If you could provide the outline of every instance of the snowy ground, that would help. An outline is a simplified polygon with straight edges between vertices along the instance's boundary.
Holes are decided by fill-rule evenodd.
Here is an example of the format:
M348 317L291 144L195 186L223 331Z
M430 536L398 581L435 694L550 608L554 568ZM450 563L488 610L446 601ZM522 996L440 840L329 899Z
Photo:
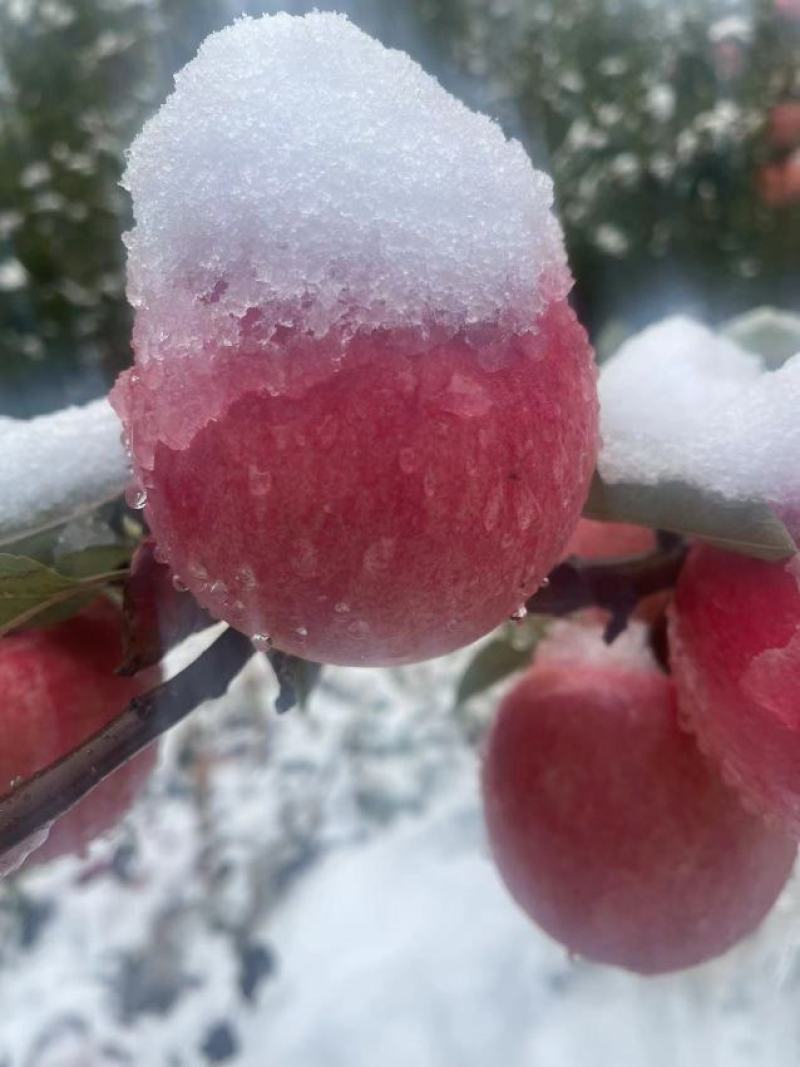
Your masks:
M274 717L266 675L252 668L226 700L200 710L170 740L149 791L125 825L82 862L67 860L28 874L0 894L0 1066L10 1067L191 1067L212 1062L290 1067L665 1067L703 1063L705 1067L782 1067L800 1060L796 945L800 911L791 888L760 936L714 965L672 978L647 980L573 961L521 918L499 885L486 853L477 802L475 753L466 738L475 731L449 711L452 678L460 657L398 671L331 670L309 713Z

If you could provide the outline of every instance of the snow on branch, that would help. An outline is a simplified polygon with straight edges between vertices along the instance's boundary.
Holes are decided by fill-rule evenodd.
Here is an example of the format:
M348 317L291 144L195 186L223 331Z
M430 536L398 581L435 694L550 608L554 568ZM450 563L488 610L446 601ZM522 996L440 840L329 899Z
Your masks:
M106 399L101 399L80 407L73 407L29 420L0 418L0 547L90 510L122 493L129 476L128 460L120 439L120 423Z

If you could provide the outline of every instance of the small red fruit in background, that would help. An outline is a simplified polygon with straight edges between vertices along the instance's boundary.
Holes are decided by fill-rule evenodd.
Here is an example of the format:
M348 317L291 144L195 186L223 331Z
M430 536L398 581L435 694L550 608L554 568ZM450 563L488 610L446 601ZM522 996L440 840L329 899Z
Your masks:
M641 640L642 629L636 625L612 646L603 646L600 629L571 623L557 625L534 665L503 700L488 740L483 770L484 805L490 843L501 874L512 895L533 920L574 954L646 974L682 969L717 956L755 929L773 904L792 869L796 847L790 839L747 812L678 722L674 687L669 677L658 670Z
M704 749L717 761L727 779L736 785L747 800L765 814L781 820L795 836L800 836L800 556L788 563L770 563L728 553L706 546L695 546L690 553L679 580L670 619L671 662L682 710Z
M781 16L789 20L800 20L800 0L774 0L775 11Z
M564 558L575 556L587 559L598 560L629 556L652 551L656 548L657 540L655 532L649 528L626 523L611 523L581 518L564 552Z
M142 689L142 681L114 675L122 657L121 619L118 611L108 602L100 600L79 614L55 626L24 631L0 638L0 792L5 792L66 754L114 719ZM152 745L101 783L52 826L45 842L31 855L33 863L84 850L92 839L114 826L127 812L156 763L156 748Z
M769 111L767 136L772 146L776 148L792 148L800 143L800 101L788 100L774 105Z
M783 161L766 164L759 168L757 175L758 188L760 197L765 206L773 208L788 208L800 202L800 153L794 152Z

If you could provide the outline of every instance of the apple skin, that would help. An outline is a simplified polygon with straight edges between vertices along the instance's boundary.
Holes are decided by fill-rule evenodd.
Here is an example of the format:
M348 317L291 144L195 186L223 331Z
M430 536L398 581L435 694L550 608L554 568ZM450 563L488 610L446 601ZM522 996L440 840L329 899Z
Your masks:
M657 543L656 532L649 528L626 523L613 523L581 518L564 552L564 559L575 556L585 559L602 560L636 555L655 550Z
M747 803L767 817L780 821L795 838L800 838L800 556L784 564L756 560L703 545L692 547L678 583L670 616L669 634L672 666L684 721L696 734L701 747L716 761L724 777L739 790Z
M282 650L321 662L351 665L391 665L427 659L467 644L494 628L523 604L557 562L580 514L595 463L597 447L596 371L586 335L566 303L552 303L528 334L511 334L494 323L459 331L363 331L345 339L288 333L277 346L250 327L236 352L151 358L121 377L112 397L131 442L136 476L146 493L146 518L168 563L204 607L247 634L268 636Z
M69 752L114 719L143 688L143 679L119 677L114 672L122 660L121 614L108 602L100 599L77 615L50 627L25 630L0 638L0 791L6 791L14 782L28 778ZM26 859L26 866L45 862L65 854L82 853L93 839L117 824L128 811L156 764L157 748L152 745L109 776L51 826L45 841Z
M679 724L673 682L648 660L622 662L616 651L603 652L598 638L589 656L568 651L542 657L503 699L488 738L482 776L485 815L491 849L502 878L515 900L534 922L574 954L645 975L689 968L719 955L755 929L772 906L791 872L797 847L789 837L747 812ZM559 625L554 641L564 641L564 624Z

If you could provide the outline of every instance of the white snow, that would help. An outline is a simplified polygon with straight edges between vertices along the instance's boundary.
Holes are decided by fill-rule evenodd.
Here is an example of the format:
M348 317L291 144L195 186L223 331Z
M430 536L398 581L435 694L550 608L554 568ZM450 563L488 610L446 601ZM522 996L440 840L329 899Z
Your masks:
M386 49L339 14L317 12L300 18L284 14L240 21L206 39L195 58L176 77L175 90L132 145L124 181L133 198L136 227L129 236L129 297L137 310L137 360L170 350L197 354L200 338L232 339L246 310L259 307L272 329L295 321L319 336L331 327L457 325L488 320L529 328L548 301L564 296L570 284L560 230L552 212L551 179L534 170L520 143L508 141L494 121L468 110L404 53Z
M80 407L73 407L29 420L0 418L0 546L11 541L87 511L122 492L129 477L129 462L120 440L121 428L117 417L106 400L101 399Z
M3 261L0 265L0 291L5 292L9 292L23 288L27 281L27 273L19 260L13 258Z
M794 509L800 502L800 353L775 370L766 369L759 358L687 317L675 316L666 319L628 340L602 368L599 381L602 445L598 470L607 481L652 484L673 479L718 492L733 500L757 499Z
M31 873L0 895L0 1059L4 1067L116 1067L127 1063L199 1067L207 1061L199 1050L211 1026L224 1020L239 1043L233 1067L409 1067L568 1067L585 1063L600 1067L791 1067L800 1056L796 1017L797 886L791 884L760 933L715 963L683 974L650 980L573 960L525 919L503 889L488 857L479 808L476 759L451 713L452 679L466 658L460 655L398 671L329 670L309 712L277 718L267 708L275 687L255 663L225 700L203 707L171 735L151 786L122 830L94 846L87 861L63 860ZM249 1003L238 992L237 936L272 949L277 965ZM42 926L29 943L19 941L25 908L44 909ZM125 878L108 865L117 847L137 841ZM141 991L163 990L161 1006L133 1011ZM142 965L126 972L125 959Z
M605 624L589 614L585 616L578 615L565 619L554 620L549 627L546 635L538 644L536 654L536 664L551 663L589 663L624 666L644 671L658 669L650 639L650 628L643 622L633 619L629 621L624 631L609 645L604 638Z

